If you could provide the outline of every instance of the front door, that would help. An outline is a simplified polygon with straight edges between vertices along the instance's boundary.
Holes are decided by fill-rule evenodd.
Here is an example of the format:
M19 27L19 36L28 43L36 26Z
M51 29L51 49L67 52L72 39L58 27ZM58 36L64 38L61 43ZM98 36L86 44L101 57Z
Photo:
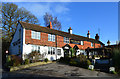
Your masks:
M64 57L69 57L69 49L64 49Z

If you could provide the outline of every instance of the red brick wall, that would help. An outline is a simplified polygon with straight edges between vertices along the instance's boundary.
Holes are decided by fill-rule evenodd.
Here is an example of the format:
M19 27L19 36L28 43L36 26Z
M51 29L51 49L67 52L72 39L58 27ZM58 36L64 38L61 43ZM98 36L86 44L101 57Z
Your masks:
M31 30L25 30L25 42L26 44L30 43L28 44L33 44L37 45L46 46L44 45L49 46L56 47L56 43L54 42L48 41L48 34L46 33L41 32L41 39L40 40L36 39L32 39L31 36ZM67 44L65 43L64 42L64 37L56 35L57 37L57 47L62 47ZM86 49L87 47L94 48L94 47L91 47L91 42L84 41L84 45L76 45L80 48L78 49ZM96 48L100 47L102 45L98 44L95 44L95 49ZM73 47L77 44L68 44L72 47Z

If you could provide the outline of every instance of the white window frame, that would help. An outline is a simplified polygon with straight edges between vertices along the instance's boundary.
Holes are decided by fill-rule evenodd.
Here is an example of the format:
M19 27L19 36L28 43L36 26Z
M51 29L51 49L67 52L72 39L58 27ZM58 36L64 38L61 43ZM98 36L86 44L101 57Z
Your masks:
M38 51L36 52L40 53L40 46L36 45L32 45L32 51Z
M55 55L55 47L48 47L48 55ZM50 52L50 53L49 54L49 52Z
M55 41L55 35L51 34L48 34L48 41L56 42Z
M57 50L57 55L62 55L61 50L62 49L58 49ZM58 50L59 50L61 51L59 52Z
M41 36L41 33L40 32L32 31L31 32L31 37L32 39L36 39L40 40Z
M64 37L64 43L69 43L69 38L68 37Z

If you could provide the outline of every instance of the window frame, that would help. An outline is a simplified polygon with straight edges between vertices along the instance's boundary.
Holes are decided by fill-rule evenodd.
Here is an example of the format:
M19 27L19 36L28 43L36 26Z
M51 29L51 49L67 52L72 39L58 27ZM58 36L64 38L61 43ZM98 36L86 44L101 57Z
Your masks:
M32 30L31 33L31 37L32 39L36 39L40 40L41 38L41 32L35 31Z
M68 43L69 45L70 42L68 37L64 37L64 43Z
M55 47L48 47L48 55L55 55L55 49L56 51Z
M58 49L57 50L57 55L62 55L61 50L62 49ZM59 52L58 50L59 50L61 51Z
M55 35L51 34L48 34L48 41L56 42L55 41Z
M91 42L91 47L94 47L94 43Z
M80 41L80 45L84 45L84 41Z

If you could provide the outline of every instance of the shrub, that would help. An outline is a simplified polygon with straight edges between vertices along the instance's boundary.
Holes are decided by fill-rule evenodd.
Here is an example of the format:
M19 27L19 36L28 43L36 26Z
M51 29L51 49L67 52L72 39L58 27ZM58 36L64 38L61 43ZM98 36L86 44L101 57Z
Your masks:
M77 66L77 62L73 59L71 59L69 63L71 66Z
M70 60L70 58L68 57L61 57L59 60L59 62L66 64L69 64Z
M48 58L45 58L44 62L45 60L46 64L48 62Z
M6 63L5 66L8 67L12 66L12 62L10 54L6 59Z
M89 67L90 64L91 66L91 64L90 60L87 60L86 62L86 66Z
M12 65L13 66L17 66L22 63L22 59L20 57L15 55L11 55Z
M25 64L29 64L30 60L29 62L29 59L25 59Z
M22 59L18 56L14 55L9 55L6 59L6 65L5 63L6 67L10 68L12 66L17 66L21 64L22 63Z
M119 75L120 71L120 58L119 60L120 56L120 49L116 49L118 48L114 49L113 50L113 58L112 56L113 62L114 67L115 65L116 73L117 71Z
M74 48L70 48L71 55L71 59L75 54L75 49Z
M63 62L64 61L64 57L60 57L59 62Z
M120 55L120 49L114 49L113 52L113 61L114 65L119 67L120 65L120 59L119 61Z

